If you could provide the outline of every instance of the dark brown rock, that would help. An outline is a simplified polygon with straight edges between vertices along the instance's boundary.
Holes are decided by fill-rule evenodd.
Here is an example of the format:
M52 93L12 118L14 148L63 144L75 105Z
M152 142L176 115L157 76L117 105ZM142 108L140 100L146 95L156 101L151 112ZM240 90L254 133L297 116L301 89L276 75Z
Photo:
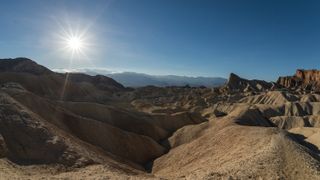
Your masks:
M86 74L78 73L68 73L67 75L66 73L66 78L72 82L78 83L82 83L84 82L93 84L93 85L99 89L104 90L117 92L115 91L122 91L127 89L122 85L111 78L101 75L91 76Z
M64 74L56 73L43 66L42 66L31 60L26 58L16 58L14 59L0 59L0 84L11 83L17 83L27 90L39 95L61 100L62 99L76 101L95 101L99 99L102 102L112 99L116 95L111 93L126 91L129 90L111 78L100 75L92 76L84 74Z
M28 73L36 75L41 75L54 73L52 71L45 67L40 65L33 61L27 58L16 58L14 59L1 59L0 62L0 72L11 72Z
M37 115L30 111L6 94L0 92L0 130L3 140L0 139L0 156L6 156L12 161L19 164L60 164L68 166L79 167L85 166L94 163L96 162L90 158L77 147L78 142L66 140L66 137L61 134L61 131L56 131L55 127L45 122Z
M4 140L1 134L0 135L0 158L2 158L6 156L7 154L7 148Z
M11 103L4 95L1 95L0 116L0 131L2 135L5 140L7 147L9 151L9 156L15 161L23 163L27 163L31 162L36 163L52 163L57 162L59 158L63 153L66 147L59 137L55 136L36 119L31 116L28 112L21 110L16 105Z
M229 77L229 79L226 85L226 88L231 91L240 92L248 92L263 91L271 89L274 85L274 83L272 83L260 80L249 80L242 78L237 75L233 73L231 73Z

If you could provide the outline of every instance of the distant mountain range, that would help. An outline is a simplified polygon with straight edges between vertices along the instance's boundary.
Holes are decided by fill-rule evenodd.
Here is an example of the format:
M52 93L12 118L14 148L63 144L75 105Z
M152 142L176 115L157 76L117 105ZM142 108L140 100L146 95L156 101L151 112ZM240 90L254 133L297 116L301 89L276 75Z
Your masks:
M114 73L110 71L101 69L75 69L70 72L78 72L85 73L90 75L94 75L101 74L110 77L123 85L127 87L139 87L151 85L156 86L162 87L169 86L184 86L188 85L194 87L204 86L209 87L213 87L220 86L226 83L227 79L219 77L191 77L187 76L167 75L152 75L140 73L132 72L128 72ZM59 72L67 72L67 70L61 69L54 69L54 71Z

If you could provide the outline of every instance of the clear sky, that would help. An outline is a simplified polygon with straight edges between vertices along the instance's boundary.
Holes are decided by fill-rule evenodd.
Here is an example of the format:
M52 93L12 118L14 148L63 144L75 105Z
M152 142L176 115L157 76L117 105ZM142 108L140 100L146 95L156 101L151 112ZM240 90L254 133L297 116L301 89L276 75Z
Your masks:
M86 47L81 49L82 53L74 57L70 68L104 68L114 71L130 71L153 74L168 74L198 76L218 76L227 77L230 72L234 72L246 78L255 78L269 80L275 80L280 75L292 75L297 68L320 68L320 1L304 0L200 0L87 0L23 0L19 1L12 0L0 2L0 57L28 57L50 68L69 68L71 55L70 50L62 50L65 45L63 30L77 34L81 34Z

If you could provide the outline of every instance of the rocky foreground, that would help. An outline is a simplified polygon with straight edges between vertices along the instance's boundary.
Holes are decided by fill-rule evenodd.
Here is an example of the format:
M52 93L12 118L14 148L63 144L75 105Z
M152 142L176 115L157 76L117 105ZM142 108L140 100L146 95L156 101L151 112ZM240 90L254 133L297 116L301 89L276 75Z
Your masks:
M91 76L83 74L62 74L56 73L25 58L0 60L0 179L150 179L320 179L320 114L319 71L298 70L294 76L282 77L275 83L256 80L246 80L232 73L227 84L218 88L167 87L163 88L150 86L136 89L126 88L112 79L104 76Z

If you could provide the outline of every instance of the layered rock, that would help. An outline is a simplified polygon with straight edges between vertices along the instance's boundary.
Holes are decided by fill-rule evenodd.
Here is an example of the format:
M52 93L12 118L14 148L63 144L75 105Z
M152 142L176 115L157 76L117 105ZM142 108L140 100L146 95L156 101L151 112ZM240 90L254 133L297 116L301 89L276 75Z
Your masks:
M306 70L298 69L296 72L296 77L304 80L302 81L307 84L310 83L315 82L319 82L320 80L320 71L316 70L312 69L314 70Z
M295 74L296 75L291 76L279 77L277 83L287 88L300 89L318 91L320 91L320 71L318 70L308 70L298 69Z

